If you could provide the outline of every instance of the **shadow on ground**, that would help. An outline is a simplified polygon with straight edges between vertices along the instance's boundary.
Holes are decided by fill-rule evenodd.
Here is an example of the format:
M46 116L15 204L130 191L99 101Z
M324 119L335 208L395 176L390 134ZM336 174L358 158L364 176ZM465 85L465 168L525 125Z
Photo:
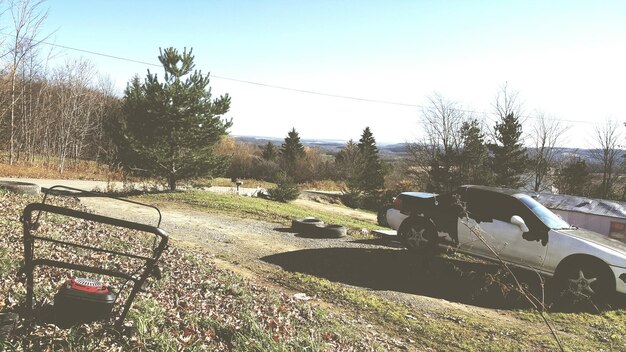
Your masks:
M389 290L433 297L461 303L499 309L530 308L531 304L513 289L513 279L495 264L465 261L461 259L437 256L428 257L420 256L405 250L350 248L326 248L322 249L309 249L277 254L261 258L266 262L277 265L288 271L304 273L333 281L375 290ZM535 274L520 270L516 275L537 297L541 297L541 286L539 277Z

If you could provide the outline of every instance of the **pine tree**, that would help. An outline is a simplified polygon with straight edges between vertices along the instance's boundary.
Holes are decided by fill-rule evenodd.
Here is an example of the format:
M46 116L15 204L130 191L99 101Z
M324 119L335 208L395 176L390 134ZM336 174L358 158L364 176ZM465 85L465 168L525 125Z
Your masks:
M482 131L478 120L475 119L468 122L464 122L461 128L462 151L460 153L460 167L459 184L468 184L487 185L491 183L491 174L488 163L489 159L488 149L484 140L484 134Z
M493 159L494 183L498 186L512 188L518 188L523 186L522 176L526 168L528 159L527 152L521 141L522 127L517 116L513 113L509 113L496 123L495 128L495 135L497 144L492 145Z
M590 183L590 175L588 167L586 163L583 159L577 158L570 161L560 170L556 180L559 193L580 196L588 196L590 193L589 189Z
M283 143L280 148L281 162L285 171L287 172L288 176L293 177L295 173L298 161L302 159L305 155L304 147L300 141L299 133L293 127L292 129L285 138Z
M379 154L374 137L369 127L366 127L363 132L358 144L358 147L362 158L363 166L360 178L360 184L361 190L367 194L374 192L383 188L384 182L384 173L382 164L379 158Z
M278 155L278 150L271 141L267 141L269 142L262 148L262 157L264 160L271 161L275 160Z
M163 66L165 73L162 81L149 71L143 82L136 76L128 85L125 92L119 126L123 132L118 144L122 151L123 162L127 167L144 169L153 176L166 178L170 189L175 190L177 180L209 175L224 167L225 159L216 156L211 152L214 145L232 124L232 120L226 120L221 117L228 112L230 105L230 98L227 94L213 100L209 84L209 77L194 69L192 50L184 50L182 54L172 47L160 51L159 60Z
M347 190L355 190L360 192L361 177L362 171L364 165L362 161L361 153L357 144L352 139L347 142L345 147L335 156L335 168L338 178L346 182Z

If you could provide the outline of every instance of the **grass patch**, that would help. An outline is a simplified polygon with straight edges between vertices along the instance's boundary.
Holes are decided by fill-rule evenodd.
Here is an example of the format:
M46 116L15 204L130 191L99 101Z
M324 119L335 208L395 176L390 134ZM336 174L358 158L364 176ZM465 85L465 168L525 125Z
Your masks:
M206 178L201 178L189 181L182 183L188 183L192 186L208 186L231 187L236 187L235 183L229 178L221 177L215 177L217 178L204 179ZM240 179L243 183L240 187L249 188L255 188L258 186L267 189L274 187L275 183L254 179Z
M337 214L330 210L326 211L290 203L282 203L254 197L243 197L231 194L225 194L197 191L181 192L144 195L139 197L149 202L160 204L167 204L176 203L189 205L200 210L259 220L270 221L288 225L292 219L307 217L315 217L327 223L340 224L355 232L364 229L372 230L380 227L375 223L359 220L349 216Z
M411 306L385 299L374 293L350 287L313 276L299 273L278 272L273 279L288 287L305 292L310 295L345 306L372 319L389 330L396 330L398 334L415 341L414 345L432 348L438 350L445 346L447 350L482 351L554 350L559 349L537 311L510 311L511 324L503 324L487 317L458 310L440 311L433 309L424 314L417 313ZM598 314L576 313L548 313L549 317L555 324L567 351L612 350L626 350L626 310L617 310Z
M622 351L626 350L626 310L612 310L596 314L584 313L549 313L550 320L561 330L572 336L576 336L576 339L564 339L565 345L573 350L599 350ZM528 312L522 311L518 313L520 318L532 322L540 321L540 316L533 312Z
M494 350L500 351L505 350L515 351L522 350L533 350L532 345L539 341L535 336L533 344L517 340L521 334L521 330L515 330L498 327L494 327L492 322L474 317L467 314L458 312L440 313L434 312L424 316L415 316L410 306L387 300L375 294L363 290L352 288L313 276L297 273L279 273L278 281L295 289L303 290L310 295L315 295L323 299L342 304L373 319L388 330L395 330L399 335L404 336L412 345L438 350L445 346L447 350L479 351L487 350L496 338L499 342ZM549 335L544 339L549 344Z
M9 275L14 273L19 265L19 260L10 256L9 255L9 249L2 247L0 247L0 277L5 277Z

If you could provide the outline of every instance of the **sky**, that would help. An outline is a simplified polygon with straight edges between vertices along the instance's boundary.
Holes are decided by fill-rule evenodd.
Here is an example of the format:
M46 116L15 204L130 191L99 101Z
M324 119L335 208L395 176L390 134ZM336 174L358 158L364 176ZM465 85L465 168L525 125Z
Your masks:
M54 43L55 62L80 58L91 61L99 73L109 78L121 97L126 84L135 74L145 77L147 70L163 75L158 63L159 47L193 48L197 68L210 75L213 95L228 93L232 99L230 112L225 116L233 118L232 134L282 138L294 127L304 139L358 140L364 128L369 126L379 144L415 141L424 136L418 121L428 98L436 92L493 125L493 103L499 89L506 83L508 89L517 91L526 117L523 130L529 133L537 113L542 113L570 127L561 140L561 146L586 148L594 145L593 130L607 120L626 121L626 1L471 1L407 1L293 0L277 1L205 0L191 1L129 0L120 1L48 0L42 6L49 12L41 36L50 35L45 43ZM123 60L88 53L84 51L119 57Z

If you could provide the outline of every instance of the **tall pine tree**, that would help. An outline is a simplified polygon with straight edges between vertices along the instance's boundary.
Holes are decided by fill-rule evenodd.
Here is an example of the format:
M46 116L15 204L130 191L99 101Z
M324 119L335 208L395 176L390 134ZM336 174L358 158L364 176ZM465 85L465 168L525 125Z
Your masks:
M522 177L527 165L528 158L526 148L523 146L521 138L522 132L522 127L516 114L509 113L495 125L495 135L497 143L492 145L493 159L494 182L496 186L511 188L518 188L524 185Z
M360 192L361 188L361 180L362 170L364 166L358 145L350 138L345 147L335 156L335 168L338 178L346 183L349 191Z
M379 157L379 153L377 148L375 139L369 127L366 127L363 132L358 144L358 148L360 152L363 165L360 178L360 188L364 193L369 194L374 192L383 188L384 184L384 171Z
M123 162L127 167L144 169L152 176L165 178L171 190L175 190L177 181L194 177L210 175L224 166L225 159L213 155L212 150L214 145L233 123L221 118L230 108L230 98L227 94L213 100L209 84L209 77L194 69L192 50L180 52L173 48L168 48L160 51L159 59L165 72L162 81L149 71L143 82L136 76L126 87L118 129L122 130L121 139L117 141L121 151Z
M281 146L280 151L281 159L281 163L284 169L290 177L294 177L297 166L298 161L302 159L305 155L304 147L300 141L299 133L293 128L288 133L287 137L285 137L284 142Z
M262 157L264 160L271 161L275 160L278 155L278 150L271 141L267 141L269 142L262 148Z
M478 120L474 119L473 120L464 122L460 131L462 143L462 149L460 153L459 164L459 180L461 184L466 184L487 185L491 183L491 171L489 165L489 156L488 149L484 140L484 134L482 131Z
M564 194L580 196L590 196L590 188L591 182L589 169L585 161L580 158L576 158L567 162L559 172L556 179L556 183L560 194Z

